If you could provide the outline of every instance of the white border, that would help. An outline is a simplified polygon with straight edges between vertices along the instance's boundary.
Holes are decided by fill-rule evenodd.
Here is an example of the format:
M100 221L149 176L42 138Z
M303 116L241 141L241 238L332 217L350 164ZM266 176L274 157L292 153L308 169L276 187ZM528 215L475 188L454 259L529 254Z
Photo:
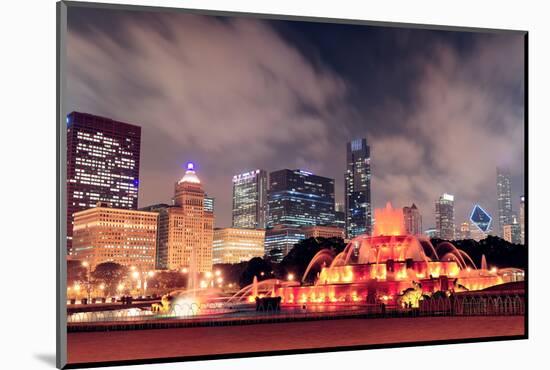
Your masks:
M3 234L2 246L4 251L2 275L4 326L2 332L4 347L2 361L7 368L53 368L55 349L55 154L55 2L50 0L15 2L3 4L1 31L3 43L2 63L3 75L2 154ZM529 368L542 359L550 329L547 310L550 305L547 289L550 246L545 228L550 207L547 186L549 182L548 159L549 118L547 113L550 57L550 29L544 2L496 1L377 1L373 2L340 0L335 2L285 0L269 1L233 0L167 1L129 1L110 2L149 5L295 15L477 27L522 29L530 31L530 51L529 65L530 181L530 340L361 351L154 365L145 366L167 369L212 369L222 367L245 369L278 369L285 368L338 369L347 366L377 368L424 368L430 366L448 369L481 368ZM14 287L23 286L33 290L32 298L22 297ZM25 220L39 220L31 230Z

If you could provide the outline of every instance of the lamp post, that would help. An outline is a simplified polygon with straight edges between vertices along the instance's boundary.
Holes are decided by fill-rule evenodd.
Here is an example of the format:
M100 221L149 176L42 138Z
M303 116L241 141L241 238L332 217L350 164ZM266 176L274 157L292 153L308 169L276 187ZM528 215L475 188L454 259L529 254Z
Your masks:
M146 295L147 283L147 279L154 276L156 272L152 271L145 271L137 270L135 266L130 267L133 272L132 273L132 277L137 281L138 285L138 289L142 289L142 292L144 296Z
M91 266L88 261L83 261L82 264L82 266L86 268L86 285L87 301L89 301L91 297L90 298L91 290L91 286L90 282L91 276Z

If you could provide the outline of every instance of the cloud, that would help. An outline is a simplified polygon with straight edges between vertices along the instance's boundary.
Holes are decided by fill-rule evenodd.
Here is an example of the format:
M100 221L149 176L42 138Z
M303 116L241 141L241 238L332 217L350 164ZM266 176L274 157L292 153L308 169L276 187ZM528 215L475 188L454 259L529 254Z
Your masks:
M68 43L69 78L69 107L137 124L143 127L141 205L167 199L172 193L171 187L179 173L178 163L195 158L200 159L199 168L209 168L208 173L201 172L208 191L220 194L219 203L227 214L229 200L225 199L231 185L230 178L237 171L264 165L275 157L295 158L294 163L285 159L282 167L302 166L316 167L331 155L325 152L330 143L331 106L343 100L346 94L346 85L342 79L327 68L310 64L297 49L284 42L270 27L259 21L235 18L230 20L178 14L160 16L161 29L153 22L122 21L119 25L120 35L97 29L86 32L69 32ZM283 147L293 149L281 153Z
M496 216L496 165L509 166L519 179L523 174L524 149L522 100L517 98L514 93L522 94L523 84L523 47L521 36L503 38L494 36L477 41L472 51L465 55L443 44L434 45L432 54L414 61L418 66L418 79L407 110L398 105L394 110L390 104L384 106L385 110L401 112L401 121L405 129L395 134L386 134L373 138L373 196L379 205L386 200L392 200L400 206L415 201L425 215L425 227L435 223L433 213L434 203L440 193L448 192L456 196L456 223L463 222L473 204L480 202ZM514 186L516 198L523 185L516 182Z

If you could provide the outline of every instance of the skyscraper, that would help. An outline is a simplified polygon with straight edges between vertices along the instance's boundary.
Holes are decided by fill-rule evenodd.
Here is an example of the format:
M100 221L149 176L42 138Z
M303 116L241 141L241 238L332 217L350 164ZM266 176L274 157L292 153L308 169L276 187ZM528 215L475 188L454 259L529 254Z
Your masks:
M257 169L256 170L240 174L233 176L233 197L232 220L232 226L236 228L265 228L267 215L267 173L265 170Z
M436 228L437 237L447 240L453 240L455 231L454 208L454 196L446 193L443 193L440 197L435 204Z
M520 210L519 214L520 234L520 242L523 246L525 243L525 196L522 195L520 198Z
M503 230L503 239L504 239L509 242L515 244L521 244L521 228L519 223L516 217L513 214L512 219L512 223L510 224L504 225Z
M200 272L212 271L212 252L214 215L204 209L205 194L201 183L195 172L193 163L188 163L184 177L175 184L174 207L168 208L168 219L167 268L173 270L177 270L183 267L195 267Z
M71 255L73 227L73 213L94 207L97 202L109 202L114 208L125 209L137 209L139 180L140 149L141 127L90 114L77 112L72 112L67 117L67 251Z
M346 232L348 239L364 233L371 234L372 228L371 180L370 153L370 148L365 138L353 140L347 143L347 168L345 176L345 202L346 224Z
M331 225L335 222L334 205L334 179L318 176L306 171L284 169L270 173L270 185L268 195L268 227L272 227L276 225L282 225L292 227L322 225Z
M415 235L421 235L422 231L422 217L416 205L413 203L411 207L403 207L403 216L405 225L405 229L408 234Z
M498 227L499 227L498 231L500 236L503 237L503 229L504 225L512 224L512 214L511 177L510 172L507 168L503 168L497 167L497 193Z

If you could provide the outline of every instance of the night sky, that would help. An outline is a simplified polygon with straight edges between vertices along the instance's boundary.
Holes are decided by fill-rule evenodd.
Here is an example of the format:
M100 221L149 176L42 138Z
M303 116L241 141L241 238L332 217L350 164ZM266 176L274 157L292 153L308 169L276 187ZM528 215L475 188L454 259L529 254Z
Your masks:
M232 175L257 168L271 170L301 168L336 180L336 200L344 201L345 143L354 137L366 137L371 146L373 207L381 207L389 200L397 208L416 202L423 216L423 228L434 226L434 202L444 191L455 195L457 224L467 219L475 202L496 217L496 165L507 166L512 171L513 209L518 214L519 196L524 192L524 69L523 36L518 33L485 33L441 31L289 21L263 21L251 18L210 17L175 13L99 10L70 7L68 13L68 112L75 110L109 117L142 126L142 137L139 206L171 201L175 182L183 176L185 163L193 160L207 193L216 198L216 226L231 226Z

